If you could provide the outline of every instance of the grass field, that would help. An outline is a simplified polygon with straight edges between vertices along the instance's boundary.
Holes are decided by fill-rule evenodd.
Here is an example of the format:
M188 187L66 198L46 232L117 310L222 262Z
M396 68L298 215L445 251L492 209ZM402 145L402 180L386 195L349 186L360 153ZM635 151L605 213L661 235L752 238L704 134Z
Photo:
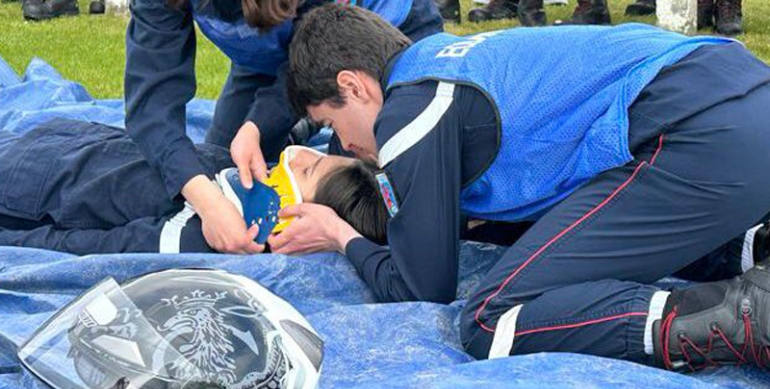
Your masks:
M0 55L20 74L30 59L36 56L44 59L61 71L65 77L83 83L94 96L100 98L116 98L122 96L125 55L124 48L124 35L128 17L113 15L67 17L43 23L24 22L19 2L11 3L0 3ZM770 0L744 0L744 26L747 33L738 37L756 54L766 62L770 63ZM216 98L227 74L229 61L209 42L200 35L197 59L198 97ZM519 23L514 20L475 24L466 22L459 25L448 25L447 30L460 34L466 34L515 26ZM655 17L630 18L623 15L624 8L632 0L610 0L613 23L632 22L655 23ZM548 21L568 18L576 0L571 0L568 7L547 7ZM463 18L471 5L471 0L463 0ZM80 4L81 10L88 10L88 0L82 0Z

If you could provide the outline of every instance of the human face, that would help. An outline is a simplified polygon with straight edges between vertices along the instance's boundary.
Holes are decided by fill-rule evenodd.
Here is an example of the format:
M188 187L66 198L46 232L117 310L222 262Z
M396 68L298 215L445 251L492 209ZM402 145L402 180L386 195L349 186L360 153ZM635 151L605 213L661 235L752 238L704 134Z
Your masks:
M361 110L353 104L348 102L341 107L334 107L326 102L316 106L308 108L308 112L312 120L332 128L339 138L342 146L346 150L353 153L357 158L374 162L377 160L377 149L373 131L376 114L369 115Z
M342 71L336 79L345 103L341 106L324 102L318 105L308 107L308 114L312 120L332 128L338 136L344 149L353 153L360 159L376 162L377 158L377 148L374 133L374 125L383 104L383 96L380 83L365 73L357 71Z
M332 172L346 166L353 164L355 161L349 158L325 155L303 147L297 150L294 156L289 162L289 166L301 193L304 202L313 202L318 186L325 177Z

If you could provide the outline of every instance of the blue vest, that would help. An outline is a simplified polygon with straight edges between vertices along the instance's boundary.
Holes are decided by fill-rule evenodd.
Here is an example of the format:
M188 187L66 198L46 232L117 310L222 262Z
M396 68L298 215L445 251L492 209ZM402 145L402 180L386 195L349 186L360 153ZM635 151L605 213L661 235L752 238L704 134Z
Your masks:
M617 27L569 26L538 28L519 28L461 37L443 33L426 38L407 49L396 62L388 81L388 88L429 79L470 85L485 93L498 112L501 134L498 154L481 177L464 188L461 193L461 209L470 216L488 220L513 221L534 219L565 198L586 182L601 172L623 165L633 159L628 149L628 109L645 86L666 66L675 63L702 45L734 42L727 39L712 37L687 37L641 24L626 24Z
M252 70L257 73L274 76L279 66L287 60L287 51L293 32L293 20L288 20L267 32L261 32L257 29L249 26L242 16L235 22L224 21L205 11L208 7L198 10L199 0L193 0L194 17L202 33L236 64ZM360 6L377 13L394 26L399 27L406 19L412 7L413 0L352 0L351 4Z

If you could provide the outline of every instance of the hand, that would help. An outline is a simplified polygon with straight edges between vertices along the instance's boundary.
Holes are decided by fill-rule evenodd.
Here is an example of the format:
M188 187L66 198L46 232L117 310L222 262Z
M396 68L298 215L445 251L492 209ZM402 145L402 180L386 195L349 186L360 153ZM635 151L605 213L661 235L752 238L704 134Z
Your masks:
M279 213L279 217L296 217L282 233L275 235L271 235L268 240L273 252L282 254L297 253L307 253L323 251L336 251L343 253L349 241L361 235L346 222L339 217L331 208L317 204L305 203L284 208Z
M259 231L257 224L247 229L245 221L233 204L228 200L224 196L216 186L204 176L200 175L193 178L186 184L182 191L183 195L193 206L201 219L203 233L206 241L211 248L219 252L239 254L249 254L260 253L264 251L264 246L253 242Z
M260 133L258 128L255 123L248 121L242 125L231 144L230 149L232 158L238 168L242 185L249 190L253 185L253 178L262 181L267 178L267 167L260 145Z

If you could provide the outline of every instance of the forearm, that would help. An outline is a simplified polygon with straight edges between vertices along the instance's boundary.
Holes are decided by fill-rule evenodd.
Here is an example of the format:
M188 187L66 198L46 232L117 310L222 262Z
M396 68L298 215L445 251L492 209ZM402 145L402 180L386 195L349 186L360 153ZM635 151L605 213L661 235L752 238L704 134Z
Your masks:
M269 85L257 89L254 100L247 116L247 120L252 122L259 128L261 135L261 145L264 155L271 157L276 157L284 146L290 132L299 119L292 109L286 92L285 79L286 68L282 67L279 71L277 79Z
M131 18L126 35L126 64L125 79L126 129L149 163L161 173L169 197L174 198L191 178L203 172L192 142L185 134L185 105L196 94L194 66L196 39L189 10L172 10L161 0L133 0L131 4Z
M219 201L224 199L224 196L219 188L204 175L197 175L187 182L182 189L181 193L203 219L206 219L213 211L213 205Z
M391 255L388 249L377 245L360 236L350 240L345 247L345 253L348 258L374 294L378 301L385 302L392 302L413 301L418 299L406 283L391 259Z
M29 230L0 230L0 245L29 247L66 252L78 255L84 255L106 253L141 252L158 252L162 228L168 219L157 217L149 217L135 220L127 224L109 229L59 229L52 225L39 227Z

